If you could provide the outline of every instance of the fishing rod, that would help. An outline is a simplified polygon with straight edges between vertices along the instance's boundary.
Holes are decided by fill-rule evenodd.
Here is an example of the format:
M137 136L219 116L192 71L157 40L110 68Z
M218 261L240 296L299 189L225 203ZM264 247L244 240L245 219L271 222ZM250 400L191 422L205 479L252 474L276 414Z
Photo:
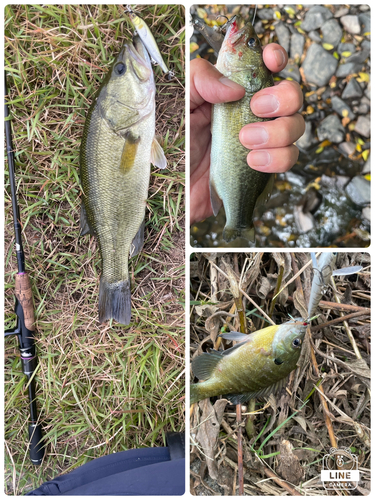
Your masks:
M34 373L38 364L36 352L34 334L35 332L33 298L30 280L25 269L25 258L22 243L20 217L16 194L15 172L11 125L9 118L9 113L7 101L7 89L6 72L5 75L5 111L4 109L6 142L12 203L15 237L15 241L18 270L15 281L15 311L17 318L16 328L5 331L5 336L17 335L19 343L19 348L22 366L22 370L28 381L29 406L30 410L30 418L28 430L29 434L29 452L32 463L37 465L41 464L45 453L42 435L42 430L41 425L38 421L35 390Z

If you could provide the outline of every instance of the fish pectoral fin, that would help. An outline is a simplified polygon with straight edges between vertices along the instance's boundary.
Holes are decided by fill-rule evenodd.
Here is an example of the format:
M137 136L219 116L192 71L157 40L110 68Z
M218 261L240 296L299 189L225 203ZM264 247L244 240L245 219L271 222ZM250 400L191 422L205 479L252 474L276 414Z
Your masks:
M144 220L143 220L134 238L130 247L129 254L129 258L131 258L137 255L141 250L143 246L144 242L144 234L145 224Z
M212 374L217 365L222 359L222 355L220 351L211 350L211 353L204 353L192 359L192 369L195 376L200 380L205 380L209 378Z
M140 136L129 130L124 135L125 139L125 143L123 149L120 164L120 170L125 173L130 171L134 164L137 151L140 141Z
M256 202L254 209L255 210L266 203L268 200L273 190L275 178L275 174L272 174L269 179L267 183L265 188L259 196Z
M155 137L154 137L151 148L151 157L150 162L155 166L161 169L162 169L166 168L167 164L167 162L163 149Z
M233 331L232 332L228 332L220 334L219 337L223 338L227 340L242 342L250 339L249 335L239 332Z
M88 219L85 207L83 203L83 201L81 205L80 220L80 236L82 236L88 233L90 234L94 234L94 232L91 227L88 221Z
M212 180L210 179L209 187L210 189L210 196L211 204L214 215L216 217L222 205L222 201L217 193L216 188Z

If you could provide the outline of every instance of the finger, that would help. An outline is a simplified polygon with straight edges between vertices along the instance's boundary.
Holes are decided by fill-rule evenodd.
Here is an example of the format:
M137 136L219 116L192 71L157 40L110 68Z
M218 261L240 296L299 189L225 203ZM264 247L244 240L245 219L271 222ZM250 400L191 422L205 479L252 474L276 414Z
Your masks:
M275 72L273 73L279 72L286 67L288 61L288 57L286 52L284 48L278 44L272 43L265 46L263 52L263 58L264 62L270 71Z
M250 105L253 113L260 117L270 117L289 116L294 114L301 108L303 101L303 97L301 89L298 83L294 81L284 80L277 85L265 88L256 93L251 100Z
M194 59L190 65L190 106L192 111L205 102L215 103L235 101L241 99L245 93L245 89L240 85L224 76L210 63L203 59Z
M282 173L291 169L298 159L299 152L297 147L293 145L287 147L261 150L254 150L249 153L247 157L247 161L250 167L256 170L269 173Z
M299 113L291 116L277 118L277 119L265 122L259 122L246 125L241 129L239 136L240 142L246 147L250 149L279 148L285 147L290 145L296 141L303 135L305 128L305 123L303 118Z

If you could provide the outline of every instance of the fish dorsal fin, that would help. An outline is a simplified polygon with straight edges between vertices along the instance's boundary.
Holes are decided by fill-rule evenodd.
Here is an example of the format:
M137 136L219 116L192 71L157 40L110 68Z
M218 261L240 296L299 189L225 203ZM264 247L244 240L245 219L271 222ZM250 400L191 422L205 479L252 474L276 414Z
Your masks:
M226 332L219 335L219 337L224 338L224 339L233 341L242 342L248 340L249 340L249 335L239 332L233 331L231 332Z
M195 376L200 380L205 380L209 378L212 374L217 365L222 359L223 354L220 351L212 350L208 353L204 353L196 357L192 361L192 369Z
M153 165L161 169L162 169L166 168L167 164L167 162L163 149L155 137L154 137L151 148L151 158L150 160Z
M88 219L85 207L83 203L83 201L81 205L80 220L80 236L82 236L88 233L93 234L94 234L94 232L91 227L88 221Z
M349 267L343 268L336 270L333 271L332 276L341 276L355 274L361 271L364 268L361 266L353 266Z
M130 247L129 254L129 258L136 256L141 250L143 246L144 242L144 234L145 224L144 220L143 220L134 238Z
M289 376L288 376L265 388L255 391L246 393L238 394L231 394L223 395L224 398L229 400L233 404L241 404L246 402L253 398L260 397L266 397L271 394L275 394L283 388L286 384L288 380Z
M261 206L265 205L269 198L273 190L275 178L275 174L271 174L269 179L264 190L263 191L259 196L257 200L255 205L254 210L260 207Z
M210 190L210 197L212 209L215 216L217 216L218 213L222 205L222 201L217 193L216 188L211 178L210 180L209 186Z

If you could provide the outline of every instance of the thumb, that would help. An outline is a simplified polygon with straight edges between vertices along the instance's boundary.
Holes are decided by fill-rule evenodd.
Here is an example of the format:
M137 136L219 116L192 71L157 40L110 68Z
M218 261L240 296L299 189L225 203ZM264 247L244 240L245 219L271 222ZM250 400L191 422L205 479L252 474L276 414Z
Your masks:
M202 104L206 101L210 103L216 103L234 101L241 99L245 94L245 88L224 76L210 63L206 60L202 59L194 59L190 65L190 106L192 111Z

